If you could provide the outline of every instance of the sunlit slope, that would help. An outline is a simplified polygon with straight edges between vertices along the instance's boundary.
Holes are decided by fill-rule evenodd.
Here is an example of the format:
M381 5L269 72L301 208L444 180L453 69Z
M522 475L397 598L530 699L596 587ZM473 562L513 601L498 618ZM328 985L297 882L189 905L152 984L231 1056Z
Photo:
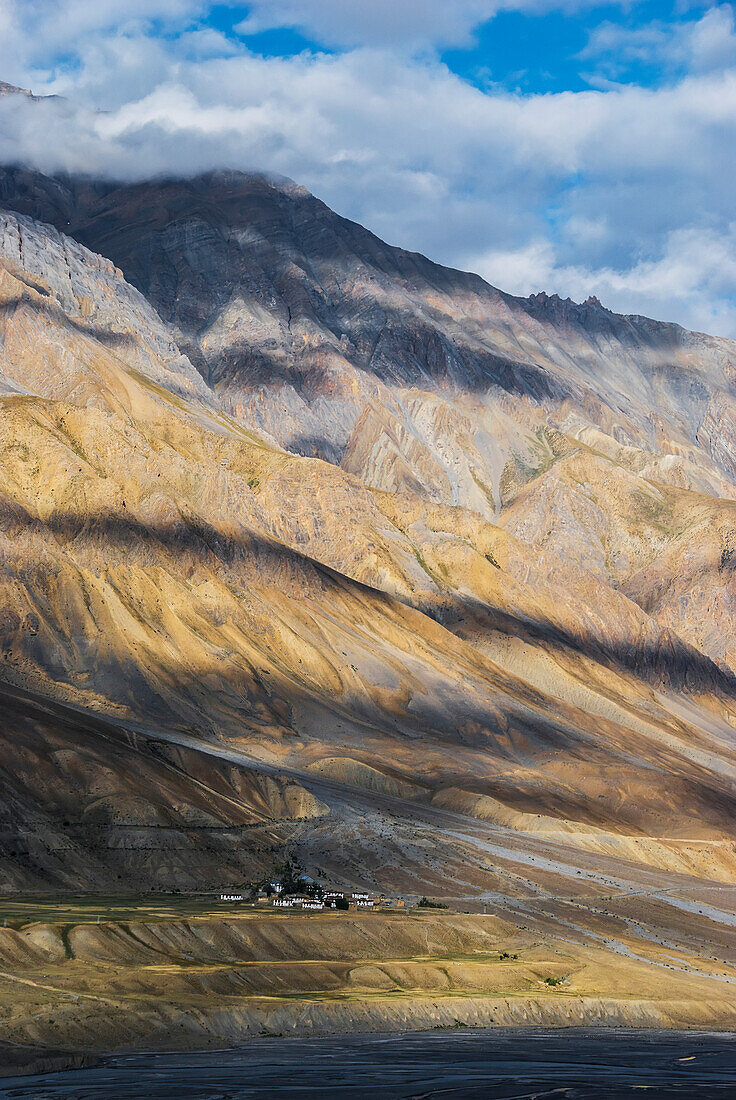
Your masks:
M479 279L384 243L362 227L338 216L303 188L286 181L224 171L188 180L151 181L127 185L69 178L52 179L20 168L0 172L0 201L8 207L52 223L114 261L153 306L231 412L248 424L258 424L288 448L347 462L377 483L415 481L446 501L486 508L499 494L499 478L510 457L529 469L550 459L557 431L598 432L614 447L641 452L663 477L719 486L733 482L735 344L642 317L614 315L593 298L580 305L542 294L523 299L508 296Z
M338 466L288 453L235 421L162 332L157 316L110 265L45 228L7 215L1 249L0 364L7 392L0 400L2 665L5 679L160 733L235 748L313 778L320 775L367 790L409 793L423 803L492 817L523 831L576 832L589 847L610 842L600 835L727 841L733 816L734 747L730 677L582 563L552 564L514 535L465 509L429 503L416 492L397 495L373 490ZM66 777L49 770L42 799L63 814ZM131 796L113 785L102 794L108 813ZM94 792L94 769L78 771L83 790ZM156 802L153 777L136 798ZM342 810L333 808L330 829L339 829ZM7 729L20 753L25 742Z
M736 346L731 342L637 316L617 316L593 299L579 305L540 293L524 300L504 294L481 280L388 245L289 181L224 172L196 178L121 185L81 179L54 179L17 168L0 171L0 200L11 207L52 222L115 262L160 314L168 339L185 350L209 386L201 399L224 408L241 423L295 453L328 458L371 488L467 509L503 526L543 555L542 568L580 566L600 583L631 596L663 625L733 671L731 550L735 537L732 509L668 491L680 489L721 502L736 497ZM375 571L392 572L378 546ZM190 387L192 364L181 362Z

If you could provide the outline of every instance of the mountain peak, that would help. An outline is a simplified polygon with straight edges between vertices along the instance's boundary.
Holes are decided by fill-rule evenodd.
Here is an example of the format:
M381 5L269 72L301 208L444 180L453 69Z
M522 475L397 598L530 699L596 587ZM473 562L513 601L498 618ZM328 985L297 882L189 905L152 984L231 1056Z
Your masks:
M563 298L556 293L549 294L545 291L541 291L530 294L526 300L536 306L554 306L571 307L577 309L587 307L599 309L607 313L613 312L604 306L596 295L589 295L585 301L578 303L568 296Z
M0 80L0 97L15 95L23 96L35 101L42 99L43 97L35 95L31 90L22 88Z

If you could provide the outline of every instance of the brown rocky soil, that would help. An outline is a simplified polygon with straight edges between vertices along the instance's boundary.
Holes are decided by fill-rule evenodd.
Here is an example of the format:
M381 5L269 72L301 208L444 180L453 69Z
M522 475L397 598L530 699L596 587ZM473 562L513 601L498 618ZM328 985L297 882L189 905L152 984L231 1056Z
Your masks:
M120 919L112 899L44 903L6 904L11 916L0 932L0 1016L6 1049L14 1051L5 1072L17 1072L18 1064L53 1066L63 1050L70 1061L113 1049L177 1049L229 1044L251 1036L468 1026L573 1025L734 1028L736 1013L733 934L721 928L717 962L693 958L686 935L703 933L694 921L674 945L671 919L649 907L646 895L636 921L627 922L616 914L618 896L594 896L562 906L557 926L550 921L551 900L499 916L452 913L301 915L208 911L204 905L186 901L140 904L138 919Z

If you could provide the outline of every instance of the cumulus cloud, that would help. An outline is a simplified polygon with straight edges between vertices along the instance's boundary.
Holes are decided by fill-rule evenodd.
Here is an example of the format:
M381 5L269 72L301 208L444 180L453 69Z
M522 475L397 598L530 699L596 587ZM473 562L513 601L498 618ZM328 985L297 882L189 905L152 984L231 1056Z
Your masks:
M99 32L115 32L126 29L152 27L154 23L177 25L205 12L209 5L203 0L129 0L123 5L117 0L2 0L0 7L5 28L11 28L18 38L33 30L33 35L24 44L25 49L46 56L49 49L62 50Z
M349 48L369 46L408 47L414 49L470 45L474 30L502 10L518 10L538 14L552 10L573 10L592 5L593 0L250 0L248 16L236 28L243 34L252 34L274 26L297 28L324 45Z
M274 25L298 28L324 44L346 47L373 45L409 45L413 47L436 45L468 45L476 26L492 16L499 6L496 0L456 0L452 3L438 0L355 0L351 4L341 0L255 0L250 5L249 15L238 25L237 30L244 35L256 33Z
M195 27L215 7L248 14L236 25L236 31L245 36L276 27L294 27L323 45L340 48L371 47L426 49L470 45L474 30L504 8L540 12L557 9L570 10L593 5L601 0L251 0L247 5L238 0L93 0L0 0L0 64L6 80L17 82L20 73L31 74L37 82L51 81L87 65L90 50L103 50L123 42L140 44L144 38L164 42L175 53L186 52L187 44L178 37Z
M632 27L605 21L595 28L579 57L582 61L595 61L598 73L615 80L626 76L632 64L655 66L663 76L696 72L704 72L732 67L736 62L736 34L732 4L723 4L711 8L698 20L670 23L660 21Z
M213 6L210 0L77 0L0 0L0 71L7 82L25 86L31 83L45 90L54 90L74 84L65 74L75 74L91 55L109 49L114 52L118 44L127 42L138 50L155 45L161 36L178 33L195 24Z
M736 234L733 227L732 181L736 170L736 70L726 63L696 66L655 90L631 86L544 95L516 95L473 87L430 55L411 56L378 44L331 53L309 52L293 57L263 57L197 21L204 8L195 0L137 0L127 6L126 26L115 24L113 5L100 0L98 16L78 63L46 67L44 49L30 48L20 82L49 68L44 87L68 98L34 103L19 97L0 98L0 160L30 163L48 172L65 171L138 179L157 174L192 174L218 166L272 172L294 177L338 210L388 239L447 263L479 271L500 287L525 294L542 288L584 299L590 292L623 312L641 312L736 336ZM0 0L0 22L10 14L18 28L18 9ZM152 16L177 31L164 36L151 30Z

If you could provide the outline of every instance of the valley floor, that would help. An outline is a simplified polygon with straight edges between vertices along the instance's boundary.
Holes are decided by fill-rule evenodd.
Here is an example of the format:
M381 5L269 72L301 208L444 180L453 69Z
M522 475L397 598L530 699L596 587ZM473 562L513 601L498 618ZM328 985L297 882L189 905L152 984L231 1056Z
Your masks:
M79 1063L92 1054L128 1050L187 1050L232 1046L246 1038L473 1027L586 1026L736 1030L736 891L713 886L708 903L703 900L709 887L702 883L701 899L693 906L681 891L669 900L616 888L556 897L485 899L487 913L448 911L341 913L278 913L208 904L202 899L140 899L8 900L0 903L0 1057L7 1073ZM636 905L636 918L625 915L632 900Z
M606 1034L588 1029L503 1028L435 1033L255 1040L240 1048L182 1054L137 1054L106 1057L90 1068L9 1079L0 1084L1 1100L109 1100L138 1100L143 1082L149 1100L202 1100L203 1096L237 1099L266 1096L374 1098L377 1091L388 1097L428 1097L452 1095L490 1100L532 1100L638 1096L644 1088L651 1097L731 1097L736 1083L736 1036L722 1034L624 1030Z

